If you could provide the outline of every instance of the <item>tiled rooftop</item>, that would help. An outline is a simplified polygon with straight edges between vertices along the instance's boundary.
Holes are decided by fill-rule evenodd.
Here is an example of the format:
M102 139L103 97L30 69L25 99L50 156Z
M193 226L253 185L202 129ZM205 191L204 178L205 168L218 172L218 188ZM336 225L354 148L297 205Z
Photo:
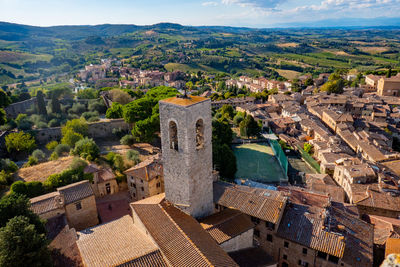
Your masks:
M277 223L285 207L287 198L283 196L280 192L264 189L260 189L243 186L238 186L220 182L216 182L214 185L214 202L222 206L238 210L251 216L273 223Z
M46 213L50 211L58 209L63 207L61 203L57 200L60 196L59 192L53 192L47 194L30 199L31 204L31 208L33 212L39 215Z
M218 213L212 215L200 221L201 226L216 240L219 245L249 230L253 228L254 226L249 216L244 214L237 210L226 209Z
M130 216L125 216L117 220L78 232L79 237L77 243L79 249L85 266L115 266L125 264L122 266L140 266L134 262L154 262L159 264L153 266L167 266L164 261L161 261L157 246L143 233L135 226Z
M131 205L133 210L138 216L151 236L158 245L170 264L174 266L237 266L237 265L205 230L201 226L195 219L175 207L167 201L163 200L158 204L154 204L132 203Z
M69 204L83 199L91 196L94 195L93 191L89 183L89 181L85 180L80 182L79 182L69 185L63 187L57 188L57 191L64 196L64 198L65 204Z

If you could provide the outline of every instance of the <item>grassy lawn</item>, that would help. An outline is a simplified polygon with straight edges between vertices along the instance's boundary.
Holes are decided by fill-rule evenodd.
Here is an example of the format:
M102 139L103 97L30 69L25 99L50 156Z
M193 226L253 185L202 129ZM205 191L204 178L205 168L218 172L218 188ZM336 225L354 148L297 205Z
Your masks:
M273 183L278 182L285 179L285 176L278 161L275 157L271 147L265 144L244 144L242 145L238 145L234 147L234 152L237 159L237 167L238 171L236 173L235 178L242 179L247 179L259 182L268 183Z

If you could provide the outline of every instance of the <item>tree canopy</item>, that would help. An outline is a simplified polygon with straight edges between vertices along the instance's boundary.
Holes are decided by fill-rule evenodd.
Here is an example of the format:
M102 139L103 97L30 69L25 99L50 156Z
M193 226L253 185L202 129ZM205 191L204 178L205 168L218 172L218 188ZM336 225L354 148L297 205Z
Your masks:
M29 152L33 150L36 146L35 140L29 133L25 133L22 131L18 132L16 132L8 134L5 138L6 145L8 152L12 153L13 152Z

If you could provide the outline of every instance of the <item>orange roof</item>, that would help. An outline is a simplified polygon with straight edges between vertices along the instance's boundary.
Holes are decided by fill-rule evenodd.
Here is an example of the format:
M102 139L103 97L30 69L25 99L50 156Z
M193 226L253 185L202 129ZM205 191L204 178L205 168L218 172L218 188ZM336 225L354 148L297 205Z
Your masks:
M194 104L199 103L210 99L198 96L190 96L187 98L174 97L162 100L160 102L170 103L171 104L183 106L189 106Z
M389 238L388 240L387 238L386 246L385 257L386 257L391 254L400 254L400 239L394 238Z

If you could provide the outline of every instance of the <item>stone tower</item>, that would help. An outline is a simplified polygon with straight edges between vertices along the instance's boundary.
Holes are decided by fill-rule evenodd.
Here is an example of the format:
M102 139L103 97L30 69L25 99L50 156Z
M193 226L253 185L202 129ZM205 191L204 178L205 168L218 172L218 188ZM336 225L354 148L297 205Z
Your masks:
M195 96L185 98L175 97L163 100L159 102L160 112L160 121L162 148L162 152L164 176L166 199L174 204L188 214L196 218L201 218L211 214L213 210L213 189L212 166L212 145L211 100L206 98Z

